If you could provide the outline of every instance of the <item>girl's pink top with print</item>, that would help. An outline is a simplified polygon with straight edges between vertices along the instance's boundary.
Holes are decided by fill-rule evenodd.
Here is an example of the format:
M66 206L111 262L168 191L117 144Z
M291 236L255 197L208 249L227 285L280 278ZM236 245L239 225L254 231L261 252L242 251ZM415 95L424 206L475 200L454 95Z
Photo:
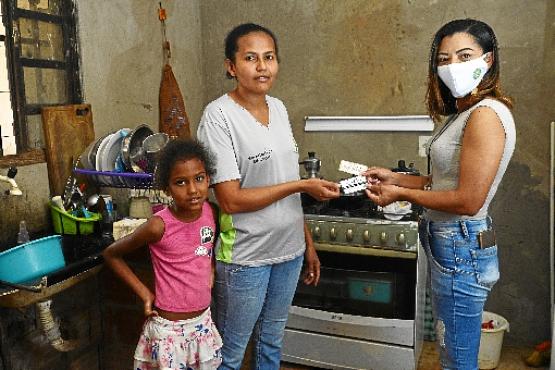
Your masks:
M155 278L155 306L163 310L174 312L186 312L202 310L210 306L211 296L210 284L211 264L216 227L212 207L208 202L204 202L201 215L197 220L190 222L183 222L174 217L168 207L154 214L162 219L165 225L165 230L161 240L149 245Z

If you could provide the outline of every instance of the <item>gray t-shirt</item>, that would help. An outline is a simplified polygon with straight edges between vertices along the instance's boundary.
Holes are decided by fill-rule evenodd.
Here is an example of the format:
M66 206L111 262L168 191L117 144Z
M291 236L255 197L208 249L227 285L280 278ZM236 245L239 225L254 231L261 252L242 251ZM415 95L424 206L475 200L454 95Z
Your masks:
M266 95L266 101L269 108L269 124L265 126L258 122L251 113L235 102L226 94L206 106L197 131L197 137L216 157L216 174L211 177L211 185L232 180L239 180L241 188L248 188L268 186L299 179L298 149L293 136L286 108L280 100ZM305 249L304 230L304 221L300 198L300 194L296 193L280 200L258 211L227 214L220 212L220 238L216 248L216 257L219 261L252 266L259 266L287 261L303 254Z
M502 123L505 133L505 142L502 157L495 177L483 205L476 215L468 216L427 209L425 211L424 218L431 221L453 221L467 219L481 219L487 216L489 205L494 196L506 170L515 148L516 136L515 125L512 114L508 107L499 101L492 99L484 99L473 106L447 122L432 139L430 149L431 160L432 190L452 190L457 188L459 179L460 167L460 154L465 127L471 113L478 107L488 107L494 110Z

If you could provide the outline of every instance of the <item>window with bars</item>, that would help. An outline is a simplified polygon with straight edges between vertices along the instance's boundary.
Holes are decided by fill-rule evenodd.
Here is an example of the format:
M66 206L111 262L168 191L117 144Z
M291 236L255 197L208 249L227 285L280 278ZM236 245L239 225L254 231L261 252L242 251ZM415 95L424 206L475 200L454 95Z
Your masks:
M8 158L20 158L23 163L31 163L44 161L43 149L44 145L41 115L42 106L82 103L82 96L79 75L79 61L76 26L77 18L74 0L1 0L2 26L0 29L0 127L1 141L0 164Z

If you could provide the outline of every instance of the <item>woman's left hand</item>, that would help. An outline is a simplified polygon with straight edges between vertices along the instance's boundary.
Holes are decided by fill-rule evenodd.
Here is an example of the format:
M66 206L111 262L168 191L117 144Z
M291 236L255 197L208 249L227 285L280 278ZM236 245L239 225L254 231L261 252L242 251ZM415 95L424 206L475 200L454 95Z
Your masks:
M382 207L399 200L399 192L400 188L395 185L385 185L381 183L377 184L368 184L366 191L366 193L369 199L376 204Z
M305 268L303 274L304 275L303 282L307 285L312 285L316 286L319 282L320 276L320 262L315 249L314 246L307 245L305 253Z

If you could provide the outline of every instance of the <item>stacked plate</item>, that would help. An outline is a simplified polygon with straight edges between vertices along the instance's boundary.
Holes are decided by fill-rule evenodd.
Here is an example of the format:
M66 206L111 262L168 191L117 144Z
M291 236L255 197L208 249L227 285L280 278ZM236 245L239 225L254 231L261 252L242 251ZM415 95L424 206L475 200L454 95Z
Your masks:
M80 159L84 168L99 171L125 172L125 167L121 158L121 149L123 138L130 134L132 130L128 128L123 128L103 136L89 145L87 149L81 154Z
M84 169L93 170L104 172L144 172L153 173L156 163L155 155L169 140L167 135L163 133L155 133L147 124L141 124L134 129L124 128L115 131L101 137L89 145L85 151L81 154L80 159L82 165Z
M125 170L121 154L122 141L132 130L128 128L122 128L103 139L98 148L96 159L96 169L99 171L105 171L124 172Z

